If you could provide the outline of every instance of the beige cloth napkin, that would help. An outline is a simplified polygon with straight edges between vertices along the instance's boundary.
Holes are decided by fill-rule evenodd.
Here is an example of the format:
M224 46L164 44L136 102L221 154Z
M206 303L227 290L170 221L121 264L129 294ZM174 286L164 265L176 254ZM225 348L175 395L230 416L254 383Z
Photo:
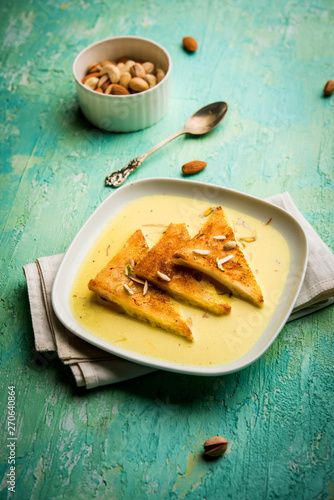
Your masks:
M78 386L85 386L87 389L122 381L150 373L155 369L122 359L103 351L75 336L64 327L54 314L51 303L51 292L54 279L63 255L38 258L35 263L25 265L23 269L26 277L35 341L36 351L41 353L55 350L61 360L70 367ZM309 244L309 255L308 266L302 288L289 321L313 312L334 303L334 255L317 234L297 209L288 192L271 197L267 200L284 209L296 218L302 226L306 234Z

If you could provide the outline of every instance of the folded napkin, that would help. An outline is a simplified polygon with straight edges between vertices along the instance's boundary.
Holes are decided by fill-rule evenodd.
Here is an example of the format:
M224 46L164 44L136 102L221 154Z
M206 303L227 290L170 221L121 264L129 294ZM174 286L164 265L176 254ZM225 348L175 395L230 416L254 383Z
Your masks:
M122 381L150 373L156 369L122 359L108 353L84 341L67 330L56 317L53 311L51 303L51 292L54 279L63 255L38 258L35 263L28 264L23 267L26 278L34 333L36 352L42 352L55 351L64 364L69 365L78 386L85 386L87 389ZM309 245L309 254L307 270L301 291L289 320L293 320L334 303L334 255L317 234L296 207L288 193L283 193L266 199L287 211L297 219L305 231Z

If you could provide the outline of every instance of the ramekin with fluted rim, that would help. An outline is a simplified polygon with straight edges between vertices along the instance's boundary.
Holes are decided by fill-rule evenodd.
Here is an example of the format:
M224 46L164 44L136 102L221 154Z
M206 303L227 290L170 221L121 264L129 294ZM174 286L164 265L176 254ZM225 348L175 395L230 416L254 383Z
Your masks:
M80 107L87 120L100 129L113 132L130 132L140 130L150 126L157 122L166 114L170 98L172 62L169 54L161 45L146 38L131 36L120 36L103 40L92 44L81 51L76 58L73 64L73 70ZM135 60L149 61L164 70L166 74L162 81L150 89L141 93L126 95L116 95L97 93L80 82L86 74L89 64L106 60L116 60L121 57L128 57Z

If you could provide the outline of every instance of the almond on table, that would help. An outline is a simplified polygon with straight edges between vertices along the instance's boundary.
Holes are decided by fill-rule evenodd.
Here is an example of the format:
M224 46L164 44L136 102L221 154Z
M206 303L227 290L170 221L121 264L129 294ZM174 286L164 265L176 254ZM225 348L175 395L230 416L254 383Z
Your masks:
M198 47L197 41L192 37L190 36L188 36L183 38L183 46L186 51L190 53L192 53L196 51Z
M199 172L203 170L207 165L207 163L203 161L197 161L199 160L195 161L191 161L187 163L182 166L182 170L185 175L191 175Z

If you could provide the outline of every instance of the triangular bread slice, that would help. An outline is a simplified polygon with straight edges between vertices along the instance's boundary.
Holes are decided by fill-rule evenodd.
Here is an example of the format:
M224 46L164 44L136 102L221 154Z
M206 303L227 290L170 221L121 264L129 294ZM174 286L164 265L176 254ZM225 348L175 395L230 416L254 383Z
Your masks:
M225 249L228 242L236 242L236 238L233 230L223 209L219 206L214 209L208 221L192 239L174 253L173 260L175 264L187 266L207 274L212 278L223 284L236 296L244 299L259 307L263 307L264 301L262 292L249 266L243 253L238 244L233 248L229 250ZM220 260L230 256L234 256L222 264ZM225 239L217 239L217 237L225 236Z
M131 259L136 263L147 254L149 249L144 236L141 230L137 230L129 239L121 251L116 254L88 285L89 289L95 292L105 299L120 306L126 313L150 324L185 337L190 341L194 340L192 332L187 324L177 311L175 306L171 300L165 293L150 286L145 293L143 285L132 280L126 270L129 270Z
M226 289L218 284L216 288L211 280L201 273L188 268L175 265L172 260L173 255L177 249L191 239L190 235L185 224L177 224L171 223L162 237L158 242L134 268L136 275L147 280L173 297L180 300L217 314L229 313L232 307L223 300L223 294L230 293Z

